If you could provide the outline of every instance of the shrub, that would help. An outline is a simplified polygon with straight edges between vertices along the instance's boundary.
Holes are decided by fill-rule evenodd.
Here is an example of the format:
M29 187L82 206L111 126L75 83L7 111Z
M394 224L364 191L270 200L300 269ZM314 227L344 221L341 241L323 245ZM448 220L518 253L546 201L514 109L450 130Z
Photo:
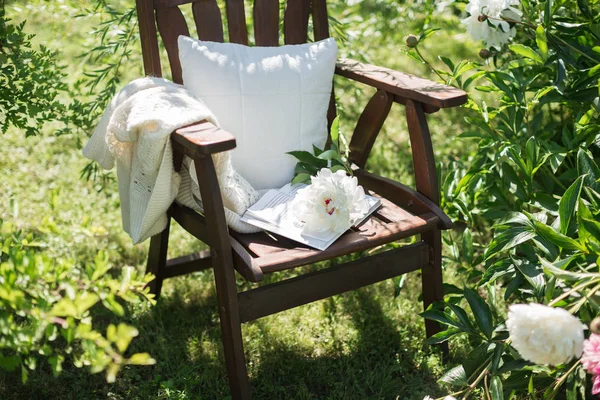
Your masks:
M30 371L36 370L41 359L47 362L55 375L60 374L64 360L71 360L76 367L88 367L92 373L105 371L108 382L114 381L119 369L125 365L151 365L155 361L146 353L125 355L131 341L138 333L137 329L124 323L108 324L105 334L94 328L93 311L102 307L120 318L125 312L124 305L142 300L153 301L145 285L153 278L139 273L132 267L121 268L118 276L112 276L111 265L103 252L98 253L94 263L86 265L71 260L51 257L36 240L33 234L15 230L12 224L0 220L0 368L10 371L20 370L23 382L27 381ZM67 124L72 122L72 116L87 110L86 117L76 121L82 129L89 127L97 113L77 102L65 105L58 100L59 96L67 93L64 68L56 62L57 54L44 47L33 49L31 42L33 36L24 33L25 23L14 25L4 16L4 9L0 6L0 130L3 134L11 127L24 132L27 137L39 134L45 123L57 121ZM107 94L96 101L106 101ZM114 91L114 86L104 90Z
M91 310L100 304L112 313L122 317L125 311L122 303L137 303L141 299L151 300L148 289L144 287L152 277L140 275L133 267L122 268L118 277L112 277L109 273L111 266L103 252L99 252L93 265L83 266L66 259L52 259L39 250L39 244L33 235L14 230L10 224L0 222L0 368L11 371L20 368L22 378L25 383L30 370L35 370L40 359L46 359L55 375L61 373L63 360L70 358L77 367L89 366L91 373L105 371L109 382L114 381L116 374L123 365L132 364L147 365L155 362L147 353L134 354L128 357L124 356L130 342L138 333L134 327L121 323L117 326L109 324L105 335L94 329Z
M466 362L450 370L441 380L457 388L457 393L467 395L480 386L492 400L543 391L544 398L552 398L566 390L570 399L586 398L586 375L578 361L554 367L535 365L522 359L510 343L504 323L504 302L515 303L537 302L565 308L589 325L598 314L597 292L600 288L597 262L600 255L600 170L597 164L600 140L600 54L598 25L600 16L587 1L570 2L525 0L511 9L510 17L500 8L491 15L493 7L515 3L491 0L477 2L480 8L466 7L473 13L464 22L486 31L478 37L493 42L494 48L481 50L484 64L440 58L447 68L435 71L445 82L470 91L470 99L466 107L473 112L466 120L472 128L460 135L461 140L478 140L479 151L470 159L449 167L444 174L442 186L444 207L454 219L469 227L458 237L451 235L445 239L454 251L448 260L459 265L459 271L465 275L465 289L451 288L445 302L425 311L424 316L441 322L448 328L431 339L431 343L443 342L456 335L467 335L474 348ZM414 58L431 65L415 45L406 52ZM492 31L498 29L511 33L501 36L506 41L514 37L512 44L502 45ZM435 30L424 30L419 40L426 40ZM468 317L462 298L472 312L474 321ZM474 241L484 244L479 249Z

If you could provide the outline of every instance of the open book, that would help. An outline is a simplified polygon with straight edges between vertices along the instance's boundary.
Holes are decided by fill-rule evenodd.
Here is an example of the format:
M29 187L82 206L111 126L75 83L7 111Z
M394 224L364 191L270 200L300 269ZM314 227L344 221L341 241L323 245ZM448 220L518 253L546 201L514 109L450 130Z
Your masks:
M325 250L339 238L344 233L326 232L318 236L310 235L302 231L302 222L298 221L293 215L291 208L291 204L298 190L307 186L304 184L298 184L294 185L288 184L279 189L272 189L268 191L261 197L259 201L249 208L241 218L242 221L279 235L320 250ZM361 223L380 206L381 202L378 198L369 195L365 195L369 208L367 214L359 221L354 225L358 225Z

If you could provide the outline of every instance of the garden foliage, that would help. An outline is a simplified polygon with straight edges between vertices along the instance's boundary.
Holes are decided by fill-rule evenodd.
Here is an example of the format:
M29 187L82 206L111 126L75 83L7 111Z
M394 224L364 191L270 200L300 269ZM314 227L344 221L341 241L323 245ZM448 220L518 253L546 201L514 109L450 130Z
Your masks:
M151 365L155 362L148 353L126 354L129 344L138 333L136 328L125 323L107 324L100 330L94 323L93 316L101 313L102 308L118 317L124 317L125 305L138 303L142 300L153 301L146 284L153 278L139 273L132 267L124 267L115 275L111 269L111 265L103 252L99 252L93 264L83 265L73 260L51 257L32 234L16 229L13 224L0 220L0 369L20 372L22 380L26 382L30 373L45 364L58 376L66 360L78 367L88 367L92 373L105 371L108 382L113 382L122 365ZM38 49L31 45L32 35L25 33L26 23L15 25L4 16L4 9L0 6L0 130L3 134L11 127L24 132L27 137L39 134L43 126L50 122L62 123L56 133L64 133L75 122L80 129L88 131L92 124L118 83L109 79L101 96L89 103L75 101L69 105L59 101L60 96L75 89L66 86L64 68L57 61L57 54L42 46ZM88 77L100 84L105 76L100 73ZM72 120L72 115L82 115L76 122Z
M480 149L472 158L442 168L443 207L464 229L461 236L451 232L445 239L451 250L445 265L455 264L464 278L464 289L447 286L446 301L426 311L424 316L442 323L447 329L430 339L429 343L440 343L458 335L467 335L474 349L463 364L451 369L441 380L456 388L458 394L469 394L478 386L493 400L543 392L544 398L552 398L566 390L569 399L586 398L586 374L578 361L555 367L535 365L522 359L510 344L505 324L505 304L535 302L565 308L589 325L600 312L598 292L600 288L600 169L598 165L600 138L600 17L597 1L545 1L525 0L520 2L520 20L508 19L509 29L516 29L516 38L500 50L485 49L479 53L486 59L483 64L440 57L446 67L435 71L445 82L469 91L470 99L466 107L472 111L467 120L472 129L461 133L457 140L476 140ZM419 42L408 51L411 56L430 65L419 50ZM418 38L423 41L435 32L429 28Z

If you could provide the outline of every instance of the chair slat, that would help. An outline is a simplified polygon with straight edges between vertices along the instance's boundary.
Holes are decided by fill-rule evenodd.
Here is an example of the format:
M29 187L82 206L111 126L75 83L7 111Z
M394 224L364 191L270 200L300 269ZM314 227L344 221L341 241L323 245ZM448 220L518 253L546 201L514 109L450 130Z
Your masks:
M279 4L278 0L255 0L253 11L254 19L254 25L255 41L257 46L278 46L279 28Z
M197 1L198 0L153 0L153 4L155 9L162 9L167 8L176 7Z
M189 36L189 31L184 17L181 11L178 7L174 7L164 9L156 10L156 19L159 31L167 50L169 62L171 67L172 78L175 83L182 84L182 72L178 52L177 40L179 35L184 35Z
M229 37L229 41L233 43L237 43L245 45L248 45L248 39L247 30L244 7L244 0L226 0L226 10L228 25Z
M308 23L310 11L310 7L309 0L288 0L287 2L284 19L284 28L285 44L301 44L307 42Z
M158 40L155 22L154 10L150 1L144 0L136 0L138 22L139 26L144 68L145 75L160 77L161 76L161 66Z
M316 41L325 39L331 36L329 34L329 29L327 9L326 0L311 0L312 4L313 29L314 33L314 40Z
M217 0L200 0L197 2L193 3L192 8L195 22L199 38L202 40L217 42L223 42L224 40L222 20L220 10L216 1Z
M374 144L376 138L383 124L387 117L392 105L393 97L384 91L379 89L371 99L360 116L350 142L350 160L363 169L365 165L368 157Z

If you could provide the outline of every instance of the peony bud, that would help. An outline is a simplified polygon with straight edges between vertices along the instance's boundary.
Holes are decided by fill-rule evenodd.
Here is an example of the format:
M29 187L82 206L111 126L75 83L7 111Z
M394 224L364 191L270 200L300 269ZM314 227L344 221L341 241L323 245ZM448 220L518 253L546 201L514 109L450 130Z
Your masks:
M485 49L481 49L479 53L479 56L484 59L490 58L492 54L489 50Z
M482 15L479 15L477 19L479 22L483 22L487 20L488 18L488 16L484 14L480 14Z
M419 41L418 37L413 34L409 34L406 39L406 43L408 47L413 48L417 46L419 42Z
M590 324L590 329L593 333L600 334L600 317L595 317Z

